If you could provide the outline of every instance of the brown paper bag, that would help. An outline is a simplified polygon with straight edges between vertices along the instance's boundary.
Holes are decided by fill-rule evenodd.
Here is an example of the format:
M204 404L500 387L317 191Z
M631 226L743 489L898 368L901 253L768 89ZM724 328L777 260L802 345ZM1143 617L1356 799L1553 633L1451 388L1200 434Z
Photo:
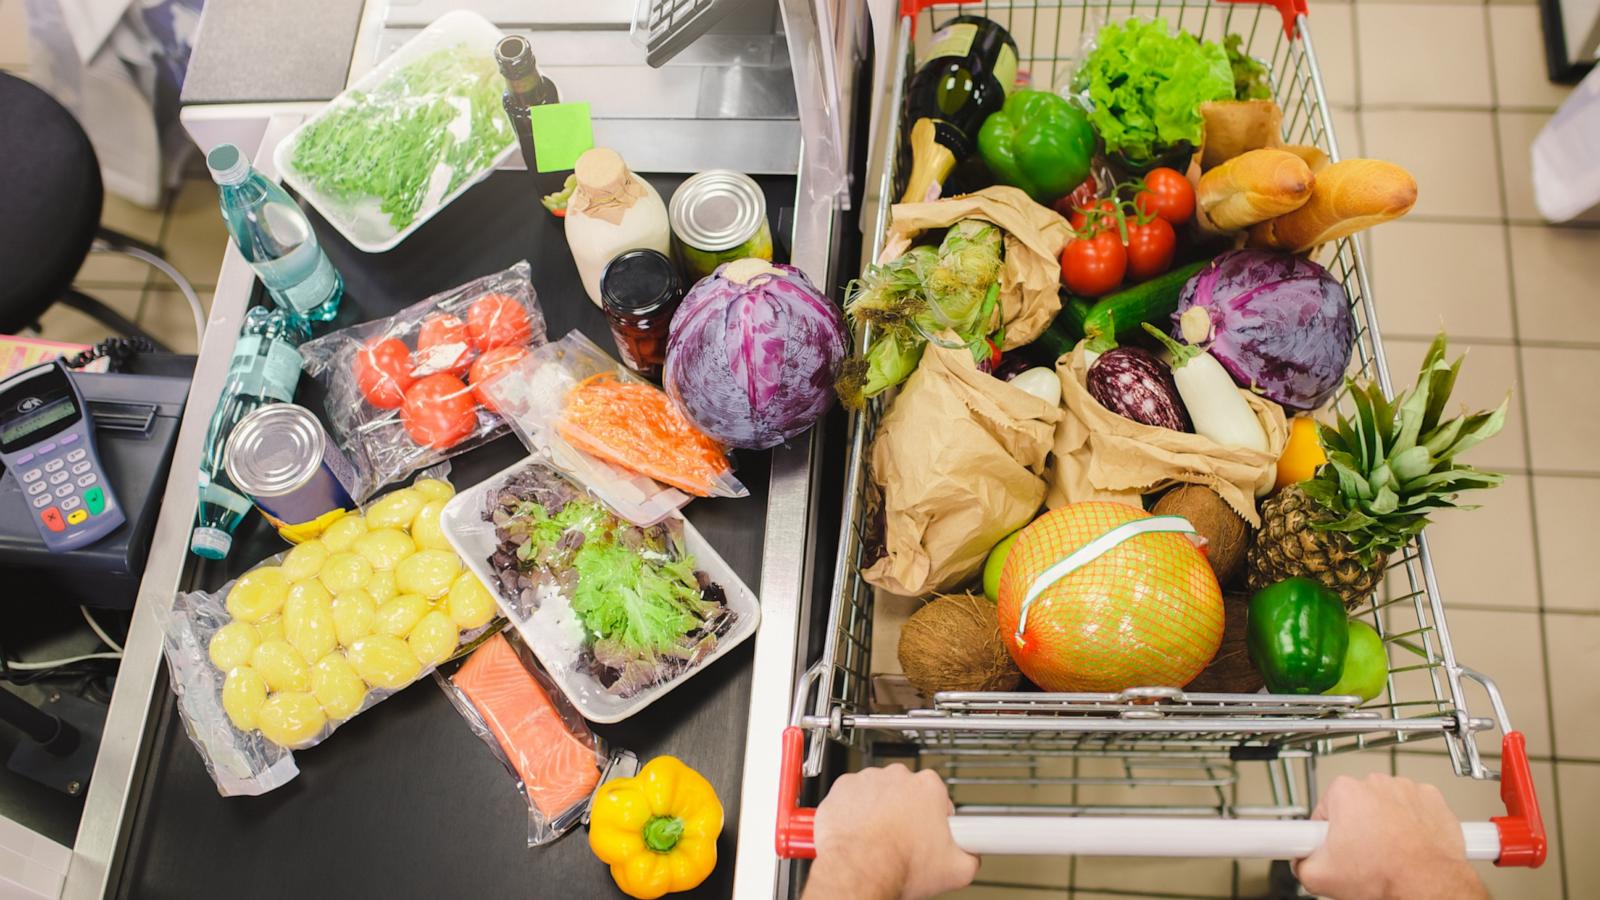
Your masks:
M1276 462L1287 441L1287 422L1280 406L1245 389L1241 391L1267 433L1268 453L1221 445L1199 435L1139 423L1104 408L1087 392L1083 342L1073 352L1058 359L1057 366L1063 389L1063 415L1054 435L1054 455L1047 504L1050 508L1088 500L1110 500L1140 506L1140 496L1181 482L1211 487L1253 527L1260 524L1254 497L1266 494L1276 479Z
M995 543L1033 518L1044 498L1046 461L1061 411L1036 397L978 370L967 349L929 345L920 363L886 413L871 450L869 478L883 498L885 554L862 573L867 582L897 594L914 597L959 586L977 573Z
M1203 102L1198 110L1203 120L1202 142L1199 151L1201 170L1208 170L1249 150L1280 146L1282 113L1276 103L1270 100L1228 100Z
M915 234L931 229L947 227L964 218L975 218L990 222L1004 230L1004 261L1000 279L1000 303L1006 325L1003 351L1027 344L1043 333L1059 311L1059 257L1071 235L1067 221L1052 210L1035 203L1026 193L1014 187L994 186L969 194L922 203L902 203L892 207L891 222L891 245L903 250Z

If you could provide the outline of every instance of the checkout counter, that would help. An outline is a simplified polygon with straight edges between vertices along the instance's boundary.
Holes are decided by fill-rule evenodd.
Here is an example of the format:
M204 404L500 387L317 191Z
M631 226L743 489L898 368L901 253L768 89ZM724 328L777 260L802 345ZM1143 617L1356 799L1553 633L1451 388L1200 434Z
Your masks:
M221 798L185 732L167 682L157 614L179 590L217 587L284 545L258 515L246 520L226 561L209 563L187 553L202 442L246 308L262 299L251 269L229 246L185 411L117 686L66 881L64 897L618 897L606 867L593 858L581 833L533 850L525 846L527 810L510 777L431 682L416 684L342 727L334 739L296 755L300 777L263 797ZM838 411L787 447L737 457L749 498L696 500L686 515L762 600L762 623L755 637L640 714L594 732L644 758L674 753L710 778L727 812L716 871L692 896L789 896L791 872L773 853L779 746L799 674L819 654L840 520L846 419ZM713 33L680 64L650 69L636 44L610 73L592 57L579 66L558 62L574 45L623 48L626 32L601 29L592 34L502 28L532 34L537 56L566 99L593 102L597 143L615 148L665 196L693 171L723 166L751 173L764 189L778 252L836 295L856 268L860 240L839 165L855 127L816 118L795 95L823 96L824 75L813 47L855 47L835 42L831 0L749 0L758 10L730 26L766 28L765 34ZM345 279L346 298L334 328L382 316L438 291L527 258L552 337L576 328L608 344L605 319L583 294L558 220L541 209L525 171L502 169L478 184L387 254L369 255L354 249L308 208L324 248ZM269 176L273 149L314 105L273 104L251 112L252 99L218 105L184 118L205 146L260 128L257 139L241 144ZM355 18L348 83L405 34L445 8L432 0L371 0ZM527 455L517 437L509 435L453 459L450 479L463 488ZM219 50L205 42L237 29L211 26L210 18L257 4L210 0L195 65ZM491 16L542 4L484 1L467 5ZM302 378L298 400L318 409L314 383ZM318 7L348 15L350 2L319 0Z

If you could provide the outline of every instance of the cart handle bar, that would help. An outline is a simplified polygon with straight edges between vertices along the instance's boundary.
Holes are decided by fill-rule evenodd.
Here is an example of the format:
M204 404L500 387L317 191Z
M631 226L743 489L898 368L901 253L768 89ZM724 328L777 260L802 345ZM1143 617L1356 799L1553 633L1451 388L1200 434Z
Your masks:
M1272 6L1278 10L1282 19L1284 31L1289 38L1293 39L1295 35L1297 17L1308 15L1308 0L1221 0L1221 2L1248 3ZM970 3L978 0L900 0L900 15L905 18L912 18L930 6L953 3Z
M1026 816L956 816L949 821L957 845L974 854L1086 855L1293 859L1306 857L1324 842L1328 827L1326 821L1173 818ZM1503 738L1501 794L1509 815L1461 825L1468 859L1493 860L1500 866L1538 867L1545 861L1547 844L1521 732L1509 732ZM776 850L780 859L815 858L814 828L816 809L798 806L805 733L799 726L789 726L783 732Z

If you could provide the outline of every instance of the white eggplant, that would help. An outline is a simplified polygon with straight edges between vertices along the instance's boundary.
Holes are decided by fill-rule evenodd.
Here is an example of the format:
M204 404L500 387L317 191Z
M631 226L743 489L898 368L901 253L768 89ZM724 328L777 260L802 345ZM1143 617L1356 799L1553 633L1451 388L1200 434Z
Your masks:
M1148 323L1144 328L1163 343L1172 354L1171 368L1174 381L1192 422L1195 432L1225 446L1234 446L1264 452L1269 450L1267 437L1257 417L1225 369L1208 351L1197 345L1182 345Z

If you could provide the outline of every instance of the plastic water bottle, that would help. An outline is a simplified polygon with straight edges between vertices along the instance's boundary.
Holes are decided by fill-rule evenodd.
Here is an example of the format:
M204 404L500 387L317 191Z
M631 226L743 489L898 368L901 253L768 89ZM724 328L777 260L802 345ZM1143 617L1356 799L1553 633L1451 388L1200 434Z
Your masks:
M309 337L309 325L292 311L256 306L248 311L219 400L208 430L199 473L199 501L197 523L191 538L191 552L208 559L222 559L230 552L234 532L252 505L252 500L235 489L228 481L224 465L224 451L229 435L236 424L253 410L268 403L292 401L302 364L297 346Z
M232 239L278 305L292 310L307 320L325 323L336 316L342 295L342 279L322 249L304 213L281 187L255 171L235 144L221 144L207 154L207 165L214 181L219 185L221 211Z

